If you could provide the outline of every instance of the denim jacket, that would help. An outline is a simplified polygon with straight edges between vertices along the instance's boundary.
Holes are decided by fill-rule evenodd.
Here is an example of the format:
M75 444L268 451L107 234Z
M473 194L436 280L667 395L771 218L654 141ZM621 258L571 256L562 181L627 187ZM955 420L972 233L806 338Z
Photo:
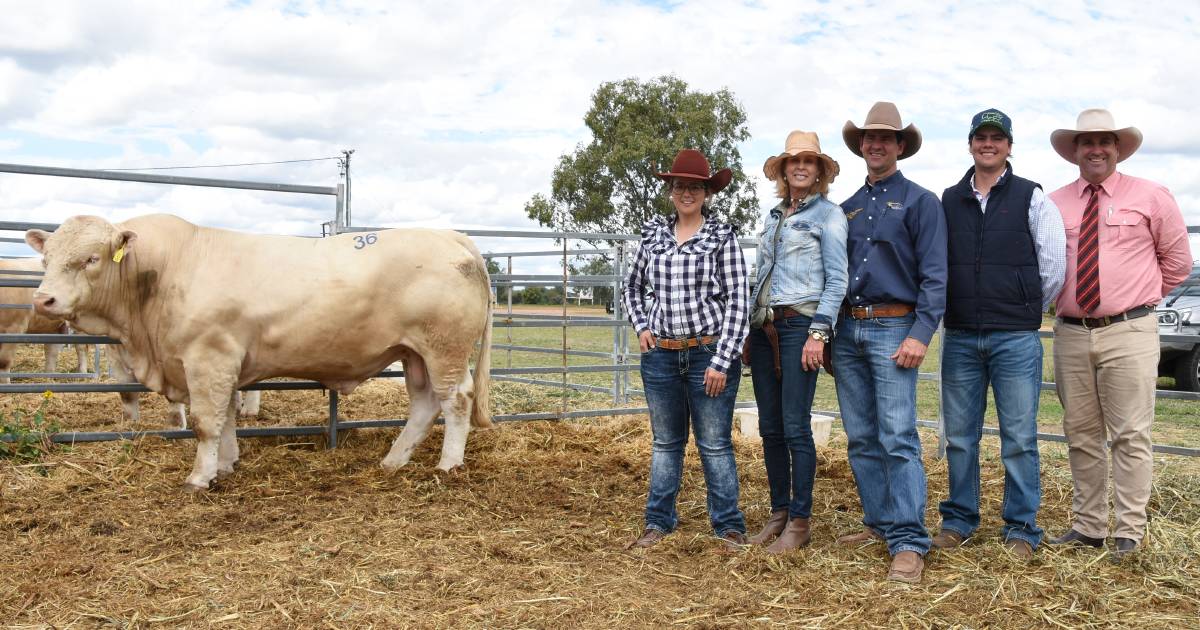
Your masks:
M784 220L779 239L778 255L773 243L776 227L786 209L786 200L764 215L764 227L760 233L756 267L757 278L750 304L756 304L763 283L772 267L776 267L772 274L767 303L771 306L791 306L805 302L818 301L818 306L813 321L813 328L829 329L836 320L838 311L847 291L847 244L848 224L842 209L821 194L809 200Z

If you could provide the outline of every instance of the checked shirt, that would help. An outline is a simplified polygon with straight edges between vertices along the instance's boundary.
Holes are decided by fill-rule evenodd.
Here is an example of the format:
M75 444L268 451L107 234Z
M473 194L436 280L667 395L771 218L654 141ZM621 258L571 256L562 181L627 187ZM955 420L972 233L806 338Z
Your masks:
M654 218L645 224L640 244L624 288L624 305L637 334L649 329L656 337L672 339L719 335L717 351L709 366L724 373L739 359L742 344L748 331L748 298L747 267L734 230L730 225L706 219L695 235L680 245L674 238L675 220L673 216Z

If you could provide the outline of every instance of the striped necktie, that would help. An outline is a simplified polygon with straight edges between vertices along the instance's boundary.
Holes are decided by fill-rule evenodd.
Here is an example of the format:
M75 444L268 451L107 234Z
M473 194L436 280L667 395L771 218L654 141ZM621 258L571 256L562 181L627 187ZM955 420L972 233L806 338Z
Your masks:
M1091 313L1097 309L1100 303L1098 219L1099 215L1099 185L1089 184L1087 191L1091 193L1083 215L1079 236L1077 252L1076 301L1085 313Z

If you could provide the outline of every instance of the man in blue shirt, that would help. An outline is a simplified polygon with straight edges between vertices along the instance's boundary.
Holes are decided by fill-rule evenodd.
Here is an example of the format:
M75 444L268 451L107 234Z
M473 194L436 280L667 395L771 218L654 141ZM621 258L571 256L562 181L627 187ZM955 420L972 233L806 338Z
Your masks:
M838 538L841 544L857 544L884 539L893 558L887 579L919 583L931 541L924 523L927 487L920 442L916 427L916 374L944 311L947 270L947 228L941 203L933 193L906 179L897 169L897 161L914 155L921 146L921 134L913 124L903 127L895 104L880 101L872 107L862 128L849 121L843 126L843 138L850 151L864 158L868 172L865 185L841 205L848 221L849 282L847 295L832 350L840 412L848 440L848 455L863 508L864 531Z

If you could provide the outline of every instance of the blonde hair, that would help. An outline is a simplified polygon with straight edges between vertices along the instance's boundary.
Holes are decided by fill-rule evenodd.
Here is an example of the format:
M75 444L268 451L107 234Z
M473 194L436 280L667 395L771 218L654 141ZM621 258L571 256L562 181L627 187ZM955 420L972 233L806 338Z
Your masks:
M816 160L818 167L817 179L810 191L823 195L827 195L830 187L830 179L827 175L826 168L826 161L818 157ZM789 199L789 187L786 180L785 171L787 162L797 156L792 156L782 160L778 168L778 173L775 179L776 191L776 197L783 199Z

